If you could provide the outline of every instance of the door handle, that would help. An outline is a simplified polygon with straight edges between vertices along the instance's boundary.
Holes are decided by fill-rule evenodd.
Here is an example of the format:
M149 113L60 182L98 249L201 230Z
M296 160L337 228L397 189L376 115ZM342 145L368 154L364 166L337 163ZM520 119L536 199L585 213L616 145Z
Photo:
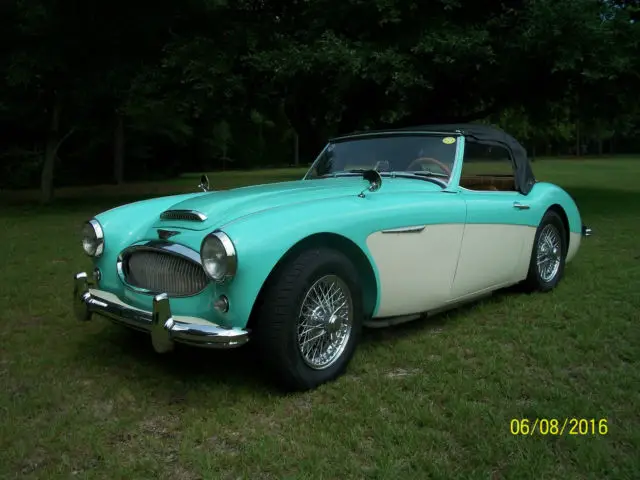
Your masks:
M514 208L521 210L525 210L530 208L530 206L526 204L523 204L519 202L514 202L513 205Z

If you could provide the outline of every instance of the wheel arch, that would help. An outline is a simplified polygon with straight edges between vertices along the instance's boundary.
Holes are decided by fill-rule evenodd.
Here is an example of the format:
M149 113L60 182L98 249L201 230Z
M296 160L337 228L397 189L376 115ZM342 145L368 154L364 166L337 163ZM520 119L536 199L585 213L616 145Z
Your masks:
M260 289L252 308L247 326L250 330L257 320L257 311L262 302L266 287L288 262L303 251L317 247L330 248L341 252L351 261L358 272L362 286L363 310L366 317L373 314L377 303L379 292L379 286L373 266L365 253L355 242L344 236L336 233L323 232L310 235L300 240L287 250L270 271Z
M552 211L558 214L562 221L565 231L565 236L566 248L569 252L570 234L570 226L568 216L564 208L558 203L553 203L546 211Z

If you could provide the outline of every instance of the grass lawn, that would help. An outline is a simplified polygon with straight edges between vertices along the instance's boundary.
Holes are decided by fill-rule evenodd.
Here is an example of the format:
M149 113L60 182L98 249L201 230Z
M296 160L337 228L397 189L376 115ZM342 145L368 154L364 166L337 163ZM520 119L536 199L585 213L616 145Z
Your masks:
M557 290L547 294L503 294L448 314L384 330L367 331L346 376L313 392L283 396L261 377L259 366L246 351L214 352L184 349L163 357L154 353L148 339L99 319L87 324L78 324L71 315L71 274L90 267L77 239L81 222L106 208L154 193L193 190L198 178L186 177L172 183L62 191L58 203L46 208L3 194L0 215L0 469L0 478L208 479L327 478L486 478L561 478L566 479L639 478L640 463L640 160L535 161L536 177L563 185L576 199L595 236L586 240ZM513 418L608 419L607 435L546 435L514 436L509 431ZM215 174L209 176L215 188L300 177L299 172L282 171Z

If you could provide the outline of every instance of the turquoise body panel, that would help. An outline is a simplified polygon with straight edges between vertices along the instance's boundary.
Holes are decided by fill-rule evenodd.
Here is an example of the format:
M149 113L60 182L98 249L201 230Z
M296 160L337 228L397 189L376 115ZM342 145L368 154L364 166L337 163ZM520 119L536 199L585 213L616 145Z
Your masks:
M563 190L555 185L543 182L535 184L527 196L517 192L491 191L475 191L463 189L459 189L461 195L465 200L468 208L466 222L477 224L502 224L525 225L534 227L538 226L544 214L551 205L560 205L566 212L569 225L569 230L573 233L580 233L582 226L580 214L572 198ZM530 209L520 210L513 207L516 202L528 205Z
M235 279L226 286L224 292L231 299L237 299L231 322L243 322L252 309L254 299L271 270L288 250L301 240L314 234L325 233L340 235L354 242L362 251L370 262L376 278L376 285L380 284L377 269L366 243L367 236L377 231L407 226L449 223L464 223L467 207L462 199L442 192L440 187L428 182L397 178L384 180L382 189L378 192L366 194L365 199L356 196L366 184L359 179L343 179L351 183L350 194L327 199L322 202L305 202L280 208L271 209L230 222L222 228L233 240L238 251L238 273ZM307 180L308 183L325 182L325 180ZM376 302L375 313L378 307Z
M170 299L173 314L200 317L224 326L245 327L259 292L271 271L290 248L311 235L326 233L342 236L357 245L369 261L379 286L378 271L367 246L367 237L376 231L418 225L454 223L510 224L537 227L547 209L558 204L566 213L571 233L581 233L582 223L578 209L572 198L559 186L542 182L536 184L528 195L512 192L488 192L467 190L458 187L463 149L459 149L451 180L446 189L426 180L383 177L382 187L376 192L365 192L364 199L357 195L370 185L359 176L296 181L246 187L224 191L202 192L151 199L112 209L97 216L105 235L105 249L102 256L93 261L102 272L100 288L115 294L128 304L151 311L152 296L133 292L122 283L116 271L117 256L127 246L143 240L157 240L159 227L181 232L170 240L198 251L205 235L217 229L224 231L232 240L237 251L238 269L234 278L222 284L212 283L197 296ZM170 208L200 211L209 217L203 222L163 221L159 219L160 212ZM226 294L230 303L229 311L223 315L213 308L213 304L220 294ZM514 208L513 202L527 204L531 208L524 210ZM376 301L374 315L379 307Z

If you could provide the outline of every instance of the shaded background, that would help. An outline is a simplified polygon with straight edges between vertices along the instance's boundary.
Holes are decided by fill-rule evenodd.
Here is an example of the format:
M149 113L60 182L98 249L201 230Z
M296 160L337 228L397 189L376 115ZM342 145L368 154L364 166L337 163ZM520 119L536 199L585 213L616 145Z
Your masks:
M328 136L360 129L442 122L484 121L500 125L522 141L532 156L623 153L640 151L639 66L638 2L587 0L543 0L464 2L453 0L322 0L258 1L192 0L175 3L61 0L18 0L1 4L0 10L0 123L0 188L41 188L43 202L53 199L53 187L167 178L182 172L305 164L313 159Z

